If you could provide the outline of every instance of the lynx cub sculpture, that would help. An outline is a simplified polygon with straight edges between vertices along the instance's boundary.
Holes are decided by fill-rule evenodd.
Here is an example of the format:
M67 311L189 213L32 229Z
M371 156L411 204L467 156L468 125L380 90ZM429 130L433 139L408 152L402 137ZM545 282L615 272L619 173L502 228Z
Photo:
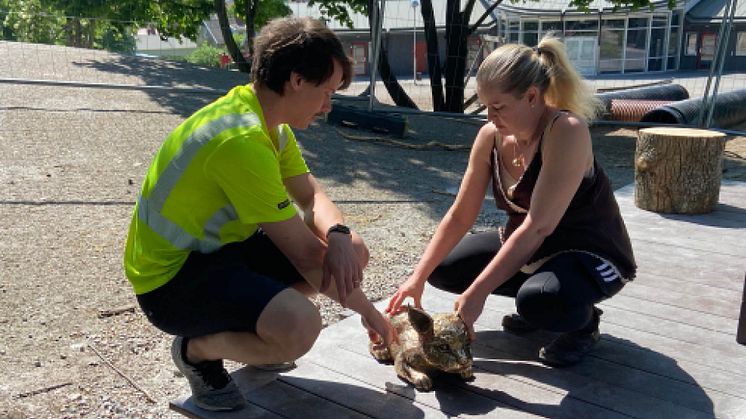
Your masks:
M430 316L422 310L409 306L405 310L392 317L391 322L398 332L399 343L392 343L388 348L380 350L373 349L373 342L370 343L370 353L380 362L394 362L395 370L400 378L412 384L420 391L431 391L433 386L432 377L440 372L455 373L468 380L473 377L472 365L473 361L465 326L460 318L454 313L440 313Z

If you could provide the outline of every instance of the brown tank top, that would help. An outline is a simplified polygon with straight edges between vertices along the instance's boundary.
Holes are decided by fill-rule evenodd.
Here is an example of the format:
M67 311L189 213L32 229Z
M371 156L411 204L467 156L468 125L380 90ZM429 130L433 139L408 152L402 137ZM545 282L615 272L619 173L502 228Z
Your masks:
M526 264L563 252L575 250L589 252L613 263L625 279L630 280L635 276L636 266L630 241L608 178L594 157L592 175L584 177L568 208L555 229L543 242ZM501 237L504 242L525 219L530 206L531 197L542 167L541 143L544 137L542 134L536 154L515 187L511 201L506 197L501 183L499 151L496 144L493 148L491 157L493 193L498 208L506 211L508 220Z

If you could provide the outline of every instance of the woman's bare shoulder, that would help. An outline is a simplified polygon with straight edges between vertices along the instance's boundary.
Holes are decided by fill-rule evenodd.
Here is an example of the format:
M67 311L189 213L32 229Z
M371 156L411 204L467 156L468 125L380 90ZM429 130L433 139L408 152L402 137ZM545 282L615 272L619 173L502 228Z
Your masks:
M495 142L498 137L498 131L493 124L488 122L481 127L477 135L475 143L475 147L484 147L488 146L491 147Z

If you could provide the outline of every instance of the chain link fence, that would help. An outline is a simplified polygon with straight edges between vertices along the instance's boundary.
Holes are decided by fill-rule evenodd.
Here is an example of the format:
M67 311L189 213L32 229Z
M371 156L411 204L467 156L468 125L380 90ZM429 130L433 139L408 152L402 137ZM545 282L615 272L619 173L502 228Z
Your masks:
M153 24L138 24L134 22L87 18L74 18L82 30L76 40L67 29L72 18L40 11L25 14L27 33L21 36L18 11L0 9L0 33L5 40L0 41L0 80L5 82L85 85L97 87L175 90L184 93L202 93L219 94L232 84L248 82L248 75L233 70L222 45L215 46L216 20L205 21L195 41L184 39L161 39ZM382 49L386 51L389 65L399 84L420 110L431 112L433 92L427 70L426 46L423 34L422 18L410 1L389 1L384 4L381 39ZM607 74L587 76L588 81L599 91L610 91L638 86L674 83L682 85L692 98L702 96L707 86L709 71L646 72L629 74ZM379 76L372 90L370 72L373 48L369 31L338 30L351 56L356 59L356 76L352 86L340 94L358 96L374 91L376 103L394 105L393 101ZM464 99L474 98L475 92L474 75L480 62L502 39L488 34L494 29L486 26L467 41L465 56ZM746 88L746 73L731 72L723 75L719 82L718 92L727 92ZM315 17L315 13L291 3L293 14ZM478 110L474 100L465 109L466 114ZM181 70L184 77L173 77L171 70ZM441 36L441 56L446 54ZM734 28L731 37L735 39L739 35ZM72 44L81 44L87 47L67 46ZM436 16L440 22L445 16Z

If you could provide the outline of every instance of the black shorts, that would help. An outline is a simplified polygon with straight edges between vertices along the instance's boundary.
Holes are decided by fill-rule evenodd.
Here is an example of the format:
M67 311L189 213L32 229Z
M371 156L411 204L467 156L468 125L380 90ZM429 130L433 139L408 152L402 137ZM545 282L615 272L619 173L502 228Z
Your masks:
M162 286L150 292L137 296L140 306L152 324L159 329L170 334L188 337L202 336L227 331L244 331L256 333L256 324L260 315L268 303L279 293L294 284L305 280L302 276L261 230L245 241L228 244L210 255L193 251L175 277Z

